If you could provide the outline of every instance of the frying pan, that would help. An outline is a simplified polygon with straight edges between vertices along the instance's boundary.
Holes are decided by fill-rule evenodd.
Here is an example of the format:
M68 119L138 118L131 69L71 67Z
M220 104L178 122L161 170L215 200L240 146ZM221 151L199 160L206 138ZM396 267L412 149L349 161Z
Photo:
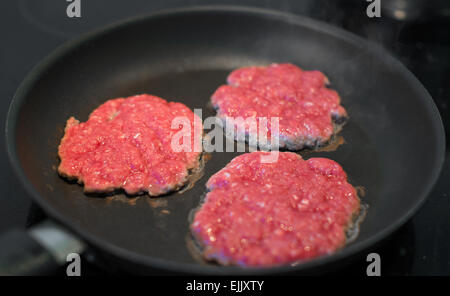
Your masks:
M263 9L221 6L210 6L170 10L128 20L93 32L63 45L33 69L19 88L11 103L6 125L7 146L10 159L19 178L29 194L53 221L35 230L10 234L3 238L0 262L3 272L27 273L40 272L50 258L55 258L59 244L68 251L89 249L128 270L139 273L148 273L155 270L201 274L271 274L289 272L305 273L322 272L346 262L382 240L407 221L425 200L439 174L444 157L444 131L438 111L430 96L415 77L399 62L378 46L335 27L303 17ZM205 181L240 153L214 152L205 167L204 176L189 190L156 198L147 197L129 198L121 194L111 197L94 197L83 194L83 187L60 178L55 170L58 164L57 149L66 120L72 115L84 122L91 111L108 99L143 93L150 93L203 110L203 119L214 114L208 103L210 96L219 85L224 84L227 74L235 68L252 65L265 65L274 62L291 62L307 70L317 69L323 71L331 81L331 87L339 92L350 117L341 134L346 142L335 151L311 153L304 157L328 157L340 163L347 172L351 183L366 188L363 200L369 207L357 238L335 254L324 256L298 265L267 268L244 268L207 264L199 260L189 247L189 216L205 192ZM48 243L49 237L59 237L54 233L60 233L58 243ZM47 248L39 248L35 242L44 242ZM37 253L42 260L34 260Z

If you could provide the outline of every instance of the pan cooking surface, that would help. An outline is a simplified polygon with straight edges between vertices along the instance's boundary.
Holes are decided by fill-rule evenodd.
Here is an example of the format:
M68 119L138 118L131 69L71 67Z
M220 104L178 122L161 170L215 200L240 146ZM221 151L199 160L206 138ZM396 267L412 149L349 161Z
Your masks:
M325 156L339 162L347 173L351 184L364 187L366 192L362 201L370 206L357 239L331 257L327 256L293 267L254 270L250 272L304 271L330 265L353 255L383 238L404 223L424 200L439 173L444 153L443 131L439 115L428 94L414 77L399 63L377 47L350 34L315 21L260 9L228 8L199 8L173 11L136 19L95 32L63 46L30 73L13 100L8 119L7 140L12 161L29 192L48 213L97 247L144 268L151 267L190 272L247 272L231 267L205 266L191 254L187 245L189 212L197 206L205 192L205 184L209 177L240 153L214 152L205 167L204 176L189 190L156 198L142 197L130 199L121 194L105 198L84 196L82 186L69 183L57 175L56 168L58 164L57 150L66 120L72 115L82 121L87 120L89 113L106 100L141 93L150 93L168 100L182 102L192 109L203 109L203 119L214 114L208 99L219 85L224 84L229 71L243 66L290 62L306 70L316 69L325 73L331 81L330 87L338 91L350 117L342 132L345 143L332 152L313 152L304 154L305 158Z

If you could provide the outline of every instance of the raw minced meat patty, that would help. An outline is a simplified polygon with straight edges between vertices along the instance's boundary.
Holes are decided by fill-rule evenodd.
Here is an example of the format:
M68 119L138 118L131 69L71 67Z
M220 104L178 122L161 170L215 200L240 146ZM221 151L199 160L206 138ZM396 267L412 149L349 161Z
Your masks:
M231 264L245 266L267 266L291 263L331 253L344 245L346 241L346 230L359 210L360 202L354 187L348 183L346 174L337 162L324 158L311 158L305 161L297 154L290 152L280 152L277 163L261 163L260 156L268 152L253 152L236 157L224 168L210 178L207 183L208 192L204 202L195 214L191 229L192 233L202 247L204 257L210 260L215 260L222 264Z
M150 195L155 196L160 195L180 187L186 182L190 170L198 167L201 152L194 152L194 113L182 103L170 102L155 96L143 94L127 98L120 98L107 101L92 112L87 122L81 123L73 117L68 119L65 130L65 134L60 143L58 153L61 160L58 171L63 176L73 179L77 179L79 183L83 183L85 192L111 192L117 189L123 189L129 194L136 194L146 192ZM187 117L191 125L191 138L192 152L174 152L171 146L172 136L180 130L171 128L172 120L176 117Z
M241 68L231 72L227 79L228 85L220 86L211 97L212 104L217 110L217 116L224 122L226 117L237 118L243 118L256 117L259 124L259 117L267 117L268 137L268 143L258 142L258 146L271 149L274 144L269 141L272 127L270 118L279 117L279 147L291 150L297 150L307 147L316 147L327 143L333 134L339 131L347 116L345 109L340 104L340 98L336 91L326 87L328 81L325 75L318 71L304 71L293 64L273 64L268 66L257 66ZM248 124L235 124L235 138L244 139L249 136Z

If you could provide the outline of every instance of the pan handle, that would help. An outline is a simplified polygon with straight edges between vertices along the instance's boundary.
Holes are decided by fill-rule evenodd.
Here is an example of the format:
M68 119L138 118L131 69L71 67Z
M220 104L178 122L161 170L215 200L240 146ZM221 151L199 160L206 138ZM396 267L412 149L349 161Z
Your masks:
M76 253L81 254L85 249L85 245L75 236L53 222L49 221L45 221L27 230L15 229L8 231L0 236L0 275L42 275L54 273L67 263L67 255L71 253Z

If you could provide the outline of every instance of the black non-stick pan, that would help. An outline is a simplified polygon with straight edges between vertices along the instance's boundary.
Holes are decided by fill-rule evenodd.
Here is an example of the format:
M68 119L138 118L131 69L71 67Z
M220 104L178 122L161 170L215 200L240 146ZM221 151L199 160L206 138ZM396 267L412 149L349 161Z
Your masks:
M424 201L440 172L444 154L444 134L439 113L430 96L415 77L399 62L378 46L332 26L306 18L262 9L235 7L198 7L166 11L125 21L91 33L63 45L32 70L20 87L12 100L6 126L7 145L11 161L19 178L30 195L44 211L90 249L119 261L120 267L143 273L159 270L187 273L219 274L276 273L292 271L306 273L325 270L349 260L385 238L409 219ZM204 118L215 114L208 103L210 96L219 85L224 84L228 73L237 67L291 62L307 70L317 69L324 72L331 82L331 87L339 92L350 117L341 134L346 142L334 151L307 153L306 157L324 156L336 160L347 171L351 184L364 187L366 194L361 198L369 207L357 238L336 253L293 266L253 269L217 266L200 261L189 246L189 214L199 203L205 192L205 181L240 153L214 152L205 167L204 176L189 190L156 198L145 196L133 198L120 194L110 197L85 196L81 185L67 182L55 170L58 165L57 149L66 120L72 115L84 122L91 111L108 99L146 93L181 102L192 108L202 108ZM23 248L8 240L3 246L3 262L6 257L11 271L21 259L19 250ZM39 271L39 264L34 261L30 266ZM16 255L7 257L12 245Z

